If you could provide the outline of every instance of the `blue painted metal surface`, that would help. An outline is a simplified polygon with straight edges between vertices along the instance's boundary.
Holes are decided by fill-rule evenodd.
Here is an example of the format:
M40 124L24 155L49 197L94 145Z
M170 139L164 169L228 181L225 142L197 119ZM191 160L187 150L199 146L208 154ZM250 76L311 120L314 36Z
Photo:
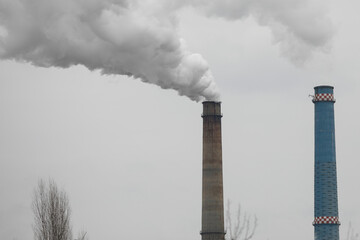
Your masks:
M333 86L315 86L315 95L313 100L315 107L315 179L314 192L315 196L314 227L315 240L339 240L339 234L338 207L337 184L336 163L335 140L334 111ZM335 221L327 221L330 217L338 219Z

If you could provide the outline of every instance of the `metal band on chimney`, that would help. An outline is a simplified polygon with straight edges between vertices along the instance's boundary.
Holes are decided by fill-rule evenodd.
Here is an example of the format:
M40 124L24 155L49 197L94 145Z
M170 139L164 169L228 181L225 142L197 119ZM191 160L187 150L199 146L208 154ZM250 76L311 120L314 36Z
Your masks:
M313 97L313 102L327 101L334 102L335 102L335 100L333 94L329 93L318 93L320 94L315 94L314 99Z
M204 232L200 231L200 235L211 234L215 234L224 235L227 233L225 231L221 232Z
M313 225L328 224L335 224L340 225L340 222L338 217L334 216L321 216L319 217L315 217L315 219L313 223Z

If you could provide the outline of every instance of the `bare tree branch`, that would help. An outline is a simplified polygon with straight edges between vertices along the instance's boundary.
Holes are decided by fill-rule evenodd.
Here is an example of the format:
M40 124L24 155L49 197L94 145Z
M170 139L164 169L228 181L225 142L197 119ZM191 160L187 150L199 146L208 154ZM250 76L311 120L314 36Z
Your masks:
M87 240L88 239L87 234L87 232L83 231L81 231L78 235L77 239L74 240Z
M354 227L353 229L352 224L353 223L349 222L348 233L347 231L347 236L346 240L358 240L360 239L359 234L354 232Z
M64 191L59 191L59 190L56 184L53 180L49 180L47 184L42 180L40 180L37 187L34 191L32 206L33 211L34 215L34 225L33 227L35 240L72 240L72 230L70 224L70 217L71 211L69 201L67 195Z
M242 214L240 203L238 206L235 223L232 222L231 205L231 204L230 200L227 201L226 220L226 227L227 231L226 238L228 240L248 240L252 239L255 233L257 226L257 217L254 215L253 217L249 217L246 213Z

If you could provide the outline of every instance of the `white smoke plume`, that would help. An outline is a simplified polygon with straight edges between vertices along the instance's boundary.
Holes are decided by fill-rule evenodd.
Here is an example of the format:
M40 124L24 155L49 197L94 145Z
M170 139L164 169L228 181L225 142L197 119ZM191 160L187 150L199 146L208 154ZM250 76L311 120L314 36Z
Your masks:
M248 0L244 1L236 1L237 4L225 6L222 12L216 13L217 6L212 6L210 12L232 19L242 17L242 15L236 14L237 10L242 10L243 16L252 15L257 20L259 24L270 27L273 34L275 43L279 43L281 49L284 56L288 58L295 64L301 64L306 60L310 58L314 51L318 51L327 52L330 47L330 42L334 33L333 27L330 20L326 14L326 1L320 0L255 0ZM244 4L239 4L241 2Z
M166 1L168 7L179 8L190 5L202 11L205 15L209 16L220 17L232 21L243 19L251 16L257 21L259 25L270 27L274 37L274 43L279 44L283 55L291 60L294 64L298 65L303 63L311 57L313 53L317 51L326 53L330 48L332 36L334 35L334 30L330 20L327 15L327 1L321 0L181 0L175 0L171 1Z
M188 50L184 41L178 34L176 12L183 7L192 6L210 16L222 17L229 20L241 19L251 15L262 25L266 25L272 30L275 42L279 43L284 54L296 63L302 62L311 56L313 51L326 49L333 34L331 25L320 5L315 5L318 0L231 0L0 0L0 58L29 62L37 66L48 67L52 66L65 68L73 65L82 64L92 71L97 69L106 74L118 74L131 76L167 89L173 89L195 101L208 100L219 100L219 93L207 63L199 54L192 53Z
M178 35L176 31L176 20L173 16L152 5L151 1L103 0L0 0L0 58L26 61L38 66L48 67L53 66L66 68L72 65L81 64L92 70L99 69L105 74L118 74L132 76L146 82L155 84L166 89L173 89L195 101L205 100L219 100L219 94L208 65L201 55L192 53L188 51L184 42Z

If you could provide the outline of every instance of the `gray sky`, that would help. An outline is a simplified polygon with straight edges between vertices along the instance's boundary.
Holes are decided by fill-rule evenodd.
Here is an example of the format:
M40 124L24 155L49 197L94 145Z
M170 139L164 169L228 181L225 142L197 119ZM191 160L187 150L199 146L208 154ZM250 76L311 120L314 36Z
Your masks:
M72 208L72 220L75 233L83 229L88 232L90 239L200 239L201 197L202 105L177 94L174 90L165 90L129 77L116 75L101 75L99 70L91 71L80 65L64 69L35 67L28 63L3 59L0 65L0 239L25 240L33 238L32 229L31 195L38 179L51 177L68 192ZM313 105L308 95L313 93L313 86L325 83L335 86L336 135L340 222L340 235L345 238L349 221L360 232L360 196L357 182L360 165L356 157L360 143L360 109L358 105L360 66L360 35L358 29L360 4L356 0L324 1L312 1L324 10L321 14L328 17L333 27L316 38L309 37L309 45L287 49L294 41L277 29L278 23L271 21L275 9L249 7L249 12L237 15L217 6L191 7L177 8L176 33L184 39L189 50L201 54L208 63L221 93L223 125L224 195L235 204L239 202L248 213L257 214L259 225L254 239L313 239ZM293 22L291 17L279 14L278 19L288 24L289 29L301 29L304 23ZM283 1L274 0L274 6L286 9ZM323 41L327 54L321 51ZM0 0L0 4L6 4L6 0ZM314 24L314 28L323 26Z

